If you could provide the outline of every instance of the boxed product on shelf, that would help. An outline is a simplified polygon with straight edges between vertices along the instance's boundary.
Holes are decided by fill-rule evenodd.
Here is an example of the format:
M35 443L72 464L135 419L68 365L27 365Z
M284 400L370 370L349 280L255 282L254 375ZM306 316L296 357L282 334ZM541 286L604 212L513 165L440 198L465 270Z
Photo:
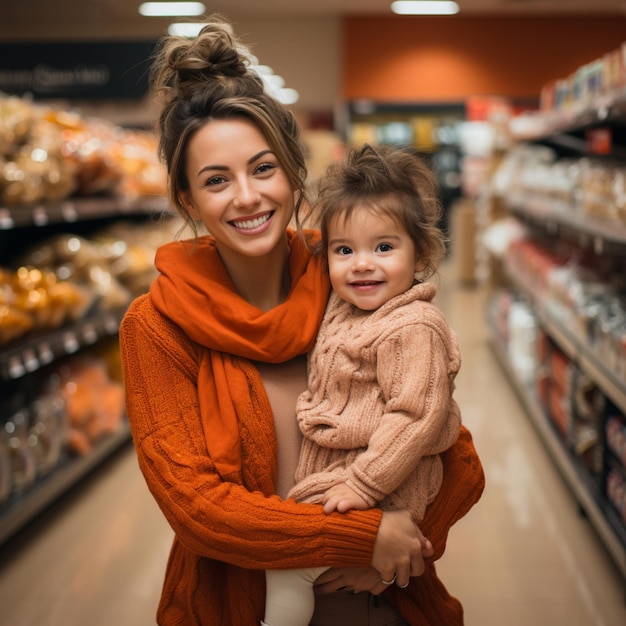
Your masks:
M606 424L606 434L607 446L614 456L620 460L624 468L626 468L626 417L613 406L609 412Z
M537 349L537 332L538 326L536 318L532 310L528 304L519 300L511 303L508 314L507 323L507 333L508 337L507 350L511 365L517 376L528 386L532 385L537 367L536 353Z
M555 345L550 342L542 355L544 359L541 364L541 368L544 378L542 382L544 387L541 392L546 413L557 429L563 442L567 444L573 427L574 419L572 401L574 390L574 383L575 367L571 360Z
M626 525L626 472L621 468L614 465L608 470L606 484L606 492L609 500Z
M54 366L50 374L48 393L56 394L61 397L66 408L68 428L67 445L69 451L81 455L88 454L102 436L117 432L124 415L124 395L122 383L111 378L105 362L89 353L85 353L78 356L72 357Z
M604 394L591 378L576 365L572 381L572 423L568 439L568 446L595 480L599 481L602 474L604 451L602 441L602 429L604 424L607 401Z
M558 111L565 112L582 110L592 105L601 98L611 98L620 94L626 85L626 42L619 47L606 53L600 57L578 67L569 76L559 78L548 82L542 87L540 95L540 106L542 111Z
M11 383L10 387L4 388L0 416L0 504L11 496L18 497L28 492L59 466L75 456L88 456L103 438L120 431L125 422L123 388L119 366L119 349L116 341L105 340L78 354L67 357L41 370L34 376Z
M611 282L602 277L603 267L599 261L588 263L582 253L577 256L566 248L550 249L543 244L530 239L520 239L511 243L503 260L507 271L528 294L532 294L534 304L548 313L553 321L595 356L605 369L619 382L626 384L626 292L624 281L614 276Z
M546 415L555 426L563 443L571 453L577 457L580 463L597 482L601 478L603 451L601 433L605 415L606 399L604 394L588 375L553 342L545 332L540 332L538 338L538 363L536 381L537 397Z

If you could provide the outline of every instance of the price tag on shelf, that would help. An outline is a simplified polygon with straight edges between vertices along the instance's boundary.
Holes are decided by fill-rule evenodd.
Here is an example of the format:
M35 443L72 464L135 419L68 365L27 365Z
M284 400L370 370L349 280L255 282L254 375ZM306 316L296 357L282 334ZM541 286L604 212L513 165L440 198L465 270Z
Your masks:
M48 225L49 221L50 221L49 216L45 207L43 205L34 207L32 216L33 218L33 222L35 226L44 226Z
M80 344L76 336L73 332L68 332L63 334L62 340L63 348L67 354L71 354L76 352L80 349Z
M9 209L5 208L0 208L0 230L8 230L13 228L15 224L14 220Z
M78 213L73 203L69 202L64 202L61 208L61 212L63 219L67 222L75 222L78 218Z
M26 370L19 356L13 356L9 359L8 368L8 373L10 378L15 379L19 378L25 374Z
M32 349L26 349L23 352L22 360L23 358L24 367L27 372L33 372L39 369L40 365L39 361L34 350Z
M54 354L50 346L47 342L41 342L38 346L39 360L43 366L50 363L54 360Z
M113 316L108 316L103 320L103 325L107 333L112 335L118 332L119 326L117 319Z
M604 249L604 239L601 237L594 237L593 244L593 249L595 254L600 255L603 253Z
M84 326L81 333L83 340L85 344L92 344L96 342L98 338L98 334L96 330L93 325L89 324Z
M585 135L586 149L589 154L600 155L606 155L611 153L612 149L612 133L610 128L594 128L586 131Z

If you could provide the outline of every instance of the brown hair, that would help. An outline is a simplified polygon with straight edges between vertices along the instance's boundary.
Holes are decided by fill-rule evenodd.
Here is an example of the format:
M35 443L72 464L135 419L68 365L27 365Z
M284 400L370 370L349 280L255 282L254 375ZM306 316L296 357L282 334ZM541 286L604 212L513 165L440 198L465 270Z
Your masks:
M338 218L348 219L354 211L365 208L378 214L391 216L410 236L416 248L416 260L420 268L420 279L425 280L436 274L439 265L445 254L445 238L438 224L442 211L436 177L420 157L407 149L385 146L374 148L366 144L360 148L350 150L344 161L332 164L320 182L317 200L313 209L308 215L297 215L299 228L304 221L313 218L321 231L322 239L318 252L327 255L328 229L331 220Z
M263 135L283 168L297 197L296 208L305 198L306 163L299 141L299 128L291 112L266 92L260 75L250 67L250 54L232 33L229 23L222 16L213 16L195 39L172 36L163 37L157 47L151 71L152 89L161 100L162 108L158 120L159 154L167 169L169 200L196 234L196 226L182 202L182 194L189 189L185 168L187 146L193 134L212 119L244 118L251 121Z

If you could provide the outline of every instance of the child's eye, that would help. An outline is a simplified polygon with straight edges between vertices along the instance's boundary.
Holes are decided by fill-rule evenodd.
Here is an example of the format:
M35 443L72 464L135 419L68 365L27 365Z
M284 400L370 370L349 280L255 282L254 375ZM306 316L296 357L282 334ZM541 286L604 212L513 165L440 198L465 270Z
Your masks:
M347 246L343 245L338 247L335 250L336 253L340 255L348 255L352 253L352 249Z
M393 248L394 247L390 244L386 243L381 243L377 248L378 251L383 252L388 252L392 250Z

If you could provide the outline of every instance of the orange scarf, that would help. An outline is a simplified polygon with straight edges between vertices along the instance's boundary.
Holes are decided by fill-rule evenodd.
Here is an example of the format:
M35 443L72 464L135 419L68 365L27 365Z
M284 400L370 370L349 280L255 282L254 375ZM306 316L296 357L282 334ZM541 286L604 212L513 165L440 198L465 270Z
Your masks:
M207 236L194 240L169 243L157 250L155 264L160 273L149 293L157 309L176 324L195 342L204 347L199 365L198 390L201 416L208 452L223 479L241 483L241 446L239 430L239 418L254 401L252 397L253 385L249 379L248 360L279 364L305 353L312 348L325 308L329 293L329 281L320 258L312 255L297 234L291 230L287 232L291 251L289 262L291 289L284 303L265 313L238 296L216 248L214 238Z

